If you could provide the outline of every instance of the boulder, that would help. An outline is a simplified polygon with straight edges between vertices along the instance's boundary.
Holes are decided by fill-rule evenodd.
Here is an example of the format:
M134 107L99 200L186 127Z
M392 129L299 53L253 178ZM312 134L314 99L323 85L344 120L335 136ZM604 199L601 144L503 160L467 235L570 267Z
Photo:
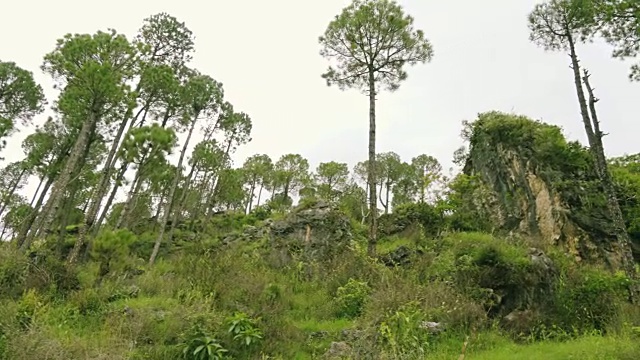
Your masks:
M329 349L324 355L324 359L338 359L345 358L349 356L352 350L351 346L345 342L339 341L341 342L332 342Z
M268 236L270 245L284 257L288 258L295 253L301 254L305 259L324 260L330 258L344 250L352 240L352 227L348 216L335 206L325 202L318 201L294 209L282 219L273 221L268 227Z

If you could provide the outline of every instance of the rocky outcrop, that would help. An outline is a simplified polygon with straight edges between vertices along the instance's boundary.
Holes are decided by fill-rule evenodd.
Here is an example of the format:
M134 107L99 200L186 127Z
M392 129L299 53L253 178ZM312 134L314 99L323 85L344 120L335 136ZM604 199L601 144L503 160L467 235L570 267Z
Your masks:
M223 243L231 243L239 241L255 241L263 239L267 241L267 246L277 257L280 262L287 263L296 253L306 259L322 260L327 259L339 253L347 247L352 238L352 228L348 216L331 204L319 201L299 206L288 213L280 220L267 219L259 226L245 226L242 232L230 234L223 239Z
M474 206L485 214L496 228L507 232L523 234L538 240L546 245L561 245L578 259L615 261L616 254L607 246L615 240L615 234L607 218L606 206L587 150L576 143L568 143L558 127L538 122L519 116L492 112L480 115L478 120L470 126L469 135L470 146L464 171L467 175L475 176L481 180L472 194Z
M318 201L305 205L299 206L286 215L283 219L274 221L270 226L269 239L272 248L280 252L282 257L290 257L295 253L300 253L306 258L321 260L329 258L343 251L349 244L352 238L352 229L349 217L336 207L326 202Z

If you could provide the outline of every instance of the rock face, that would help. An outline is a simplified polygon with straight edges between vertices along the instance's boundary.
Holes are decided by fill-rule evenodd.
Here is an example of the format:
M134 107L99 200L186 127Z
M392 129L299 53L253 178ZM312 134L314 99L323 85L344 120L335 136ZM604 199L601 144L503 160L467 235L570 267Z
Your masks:
M470 147L464 171L468 175L477 177L480 181L471 195L474 206L486 216L495 227L508 232L524 234L538 239L542 244L563 246L578 259L615 261L616 255L607 246L615 237L607 217L606 205L600 198L602 192L591 164L588 152L578 144L566 142L559 128L517 116L493 112L482 114L469 131Z
M228 244L240 241L256 241L266 239L268 248L277 255L279 262L286 263L290 261L294 254L302 255L306 259L320 260L327 259L342 251L350 242L352 238L352 227L348 216L334 206L324 202L319 201L300 206L287 213L285 217L277 220L267 219L259 226L245 226L242 232L232 233L225 237L221 242Z
M225 245L241 241L253 241L266 240L269 252L276 262L282 264L289 264L295 255L304 260L326 260L339 253L347 247L352 239L352 227L348 216L336 207L326 202L318 201L299 206L288 213L281 219L267 219L259 226L245 226L241 232L228 234L222 241Z
M320 201L306 205L300 206L289 213L282 219L273 221L269 227L269 238L271 247L279 252L282 257L289 258L294 253L300 253L306 258L321 260L329 258L345 249L352 239L352 228L348 217L336 207L324 202Z

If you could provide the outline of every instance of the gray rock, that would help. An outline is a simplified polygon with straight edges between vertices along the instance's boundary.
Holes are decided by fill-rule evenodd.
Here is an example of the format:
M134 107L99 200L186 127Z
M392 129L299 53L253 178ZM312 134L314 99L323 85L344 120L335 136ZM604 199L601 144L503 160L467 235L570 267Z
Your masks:
M438 322L423 321L420 325L421 328L426 330L432 333L438 333L444 330L442 324Z
M345 342L332 342L329 349L324 355L324 359L337 359L349 356L352 350L351 346Z
M406 265L410 263L410 259L413 253L413 251L406 246L402 245L385 255L381 256L381 260L385 265L390 267Z
M274 221L269 228L269 237L272 247L280 252L281 258L285 259L294 253L298 253L309 259L319 260L329 258L339 253L347 247L352 238L352 227L348 217L336 207L324 202L319 202L305 207L294 209L282 219Z

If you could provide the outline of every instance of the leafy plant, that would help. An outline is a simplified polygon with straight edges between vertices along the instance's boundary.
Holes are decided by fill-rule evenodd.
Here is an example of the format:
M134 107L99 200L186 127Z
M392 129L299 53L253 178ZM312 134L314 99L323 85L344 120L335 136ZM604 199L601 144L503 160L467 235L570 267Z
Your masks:
M355 318L361 315L364 306L367 298L371 292L371 289L367 283L350 278L344 286L338 288L335 300L337 304L337 315L340 317Z
M220 360L224 359L225 355L228 351L217 339L202 332L198 332L183 345L182 355L184 360Z
M237 312L226 320L229 325L228 332L233 335L233 339L242 343L246 346L250 346L263 338L261 330L255 325L255 321L242 312Z
M404 356L417 353L423 356L429 343L427 330L422 325L424 320L424 316L420 311L416 302L411 302L402 306L397 310L390 313L386 318L379 326L378 330L381 337L383 346L389 347L394 355L399 356Z

